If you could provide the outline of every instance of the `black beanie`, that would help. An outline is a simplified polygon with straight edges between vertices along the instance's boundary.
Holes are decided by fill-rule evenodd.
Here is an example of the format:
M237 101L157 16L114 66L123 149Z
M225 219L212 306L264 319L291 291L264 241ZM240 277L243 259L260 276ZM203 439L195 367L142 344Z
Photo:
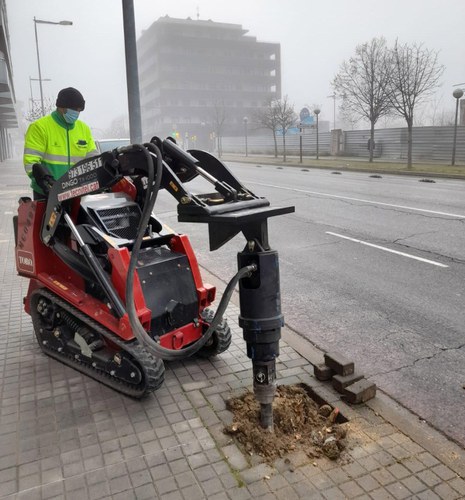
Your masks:
M81 93L77 89L70 87L63 89L58 93L56 104L57 107L64 108L78 109L84 110L85 106L85 101Z

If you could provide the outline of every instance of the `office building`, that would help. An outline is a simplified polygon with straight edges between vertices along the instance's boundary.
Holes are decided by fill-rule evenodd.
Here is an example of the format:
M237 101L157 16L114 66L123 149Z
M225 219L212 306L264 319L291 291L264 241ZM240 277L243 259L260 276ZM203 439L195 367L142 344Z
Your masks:
M175 135L184 147L210 149L219 136L243 135L245 126L252 133L255 113L262 108L267 100L281 97L280 43L262 43L248 34L242 25L199 20L170 18L166 15L153 23L138 40L138 61L143 137L147 139L154 135L164 136Z

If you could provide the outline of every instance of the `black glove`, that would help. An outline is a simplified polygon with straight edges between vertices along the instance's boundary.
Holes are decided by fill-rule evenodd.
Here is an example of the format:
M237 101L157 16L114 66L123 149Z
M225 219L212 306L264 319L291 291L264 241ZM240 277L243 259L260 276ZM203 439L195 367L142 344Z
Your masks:
M55 181L53 177L50 173L47 167L41 164L37 163L32 166L32 173L38 185L47 196Z

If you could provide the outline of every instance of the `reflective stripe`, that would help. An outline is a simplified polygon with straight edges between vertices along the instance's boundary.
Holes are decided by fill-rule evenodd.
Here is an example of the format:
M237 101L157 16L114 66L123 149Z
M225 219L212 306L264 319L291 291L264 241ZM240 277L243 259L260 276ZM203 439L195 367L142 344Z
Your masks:
M44 155L44 152L29 148L25 148L24 151L25 156L27 154L41 157L42 159Z
M97 149L95 149L91 151L86 154L86 158L93 156L99 155L98 154L98 153Z
M43 160L46 161L55 162L59 162L68 165L68 156L62 155L58 155L46 154L43 156ZM81 156L74 156L69 158L71 165L85 158Z

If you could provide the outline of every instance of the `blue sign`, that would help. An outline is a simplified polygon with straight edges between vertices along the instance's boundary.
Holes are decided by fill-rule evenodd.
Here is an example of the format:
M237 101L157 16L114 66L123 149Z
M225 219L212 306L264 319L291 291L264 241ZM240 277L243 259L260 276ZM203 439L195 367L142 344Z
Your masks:
M304 126L308 127L314 125L315 123L315 121L314 116L309 116L302 120L301 119L301 124Z

